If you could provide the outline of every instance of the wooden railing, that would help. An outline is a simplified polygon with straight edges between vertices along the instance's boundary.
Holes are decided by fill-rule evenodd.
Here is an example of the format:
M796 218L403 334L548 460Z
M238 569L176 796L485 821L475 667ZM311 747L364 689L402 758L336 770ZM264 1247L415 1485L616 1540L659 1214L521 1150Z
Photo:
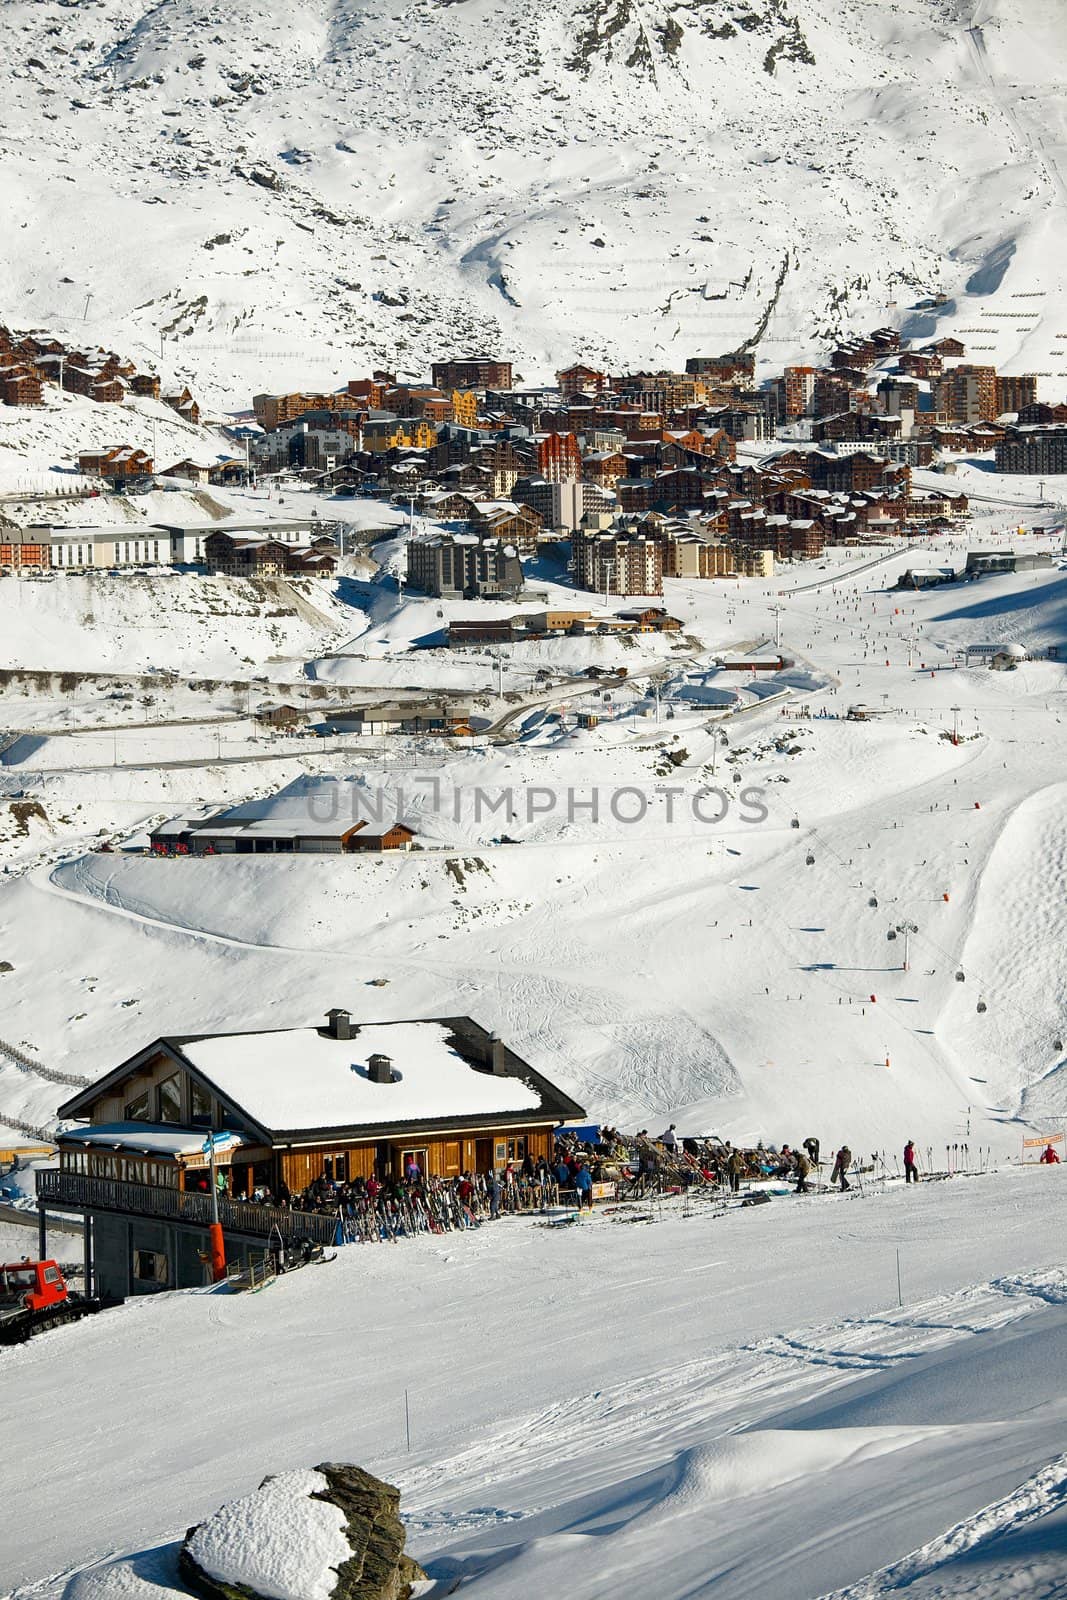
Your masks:
M134 1184L46 1168L36 1173L38 1204L57 1204L85 1209L165 1219L206 1228L212 1220L211 1194L181 1191L175 1188ZM334 1215L285 1209L249 1202L240 1204L220 1195L218 1201L219 1219L224 1231L267 1238L276 1226L286 1243L308 1239L315 1243L332 1244L338 1222Z

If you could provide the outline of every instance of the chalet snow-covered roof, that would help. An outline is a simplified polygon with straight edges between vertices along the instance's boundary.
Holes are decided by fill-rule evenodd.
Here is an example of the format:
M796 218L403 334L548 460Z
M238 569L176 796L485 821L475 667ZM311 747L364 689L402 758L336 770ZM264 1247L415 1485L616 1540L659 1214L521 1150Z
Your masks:
M161 1051L215 1092L252 1138L358 1137L377 1136L392 1128L404 1135L415 1127L496 1126L510 1122L548 1123L583 1114L581 1107L510 1050L498 1045L499 1070L492 1070L493 1036L468 1017L351 1024L351 1038L338 1038L330 1028L302 1027L289 1029L161 1038L73 1097L61 1109L62 1117L86 1117L103 1096L112 1094ZM369 1065L372 1056L385 1056L390 1060L393 1082L376 1082ZM167 1137L203 1138L187 1129L170 1131ZM108 1134L86 1129L85 1136L107 1144ZM137 1136L152 1135L152 1125L133 1125Z
M192 1130L137 1121L125 1121L105 1124L94 1124L83 1128L65 1130L61 1136L64 1144L124 1151L158 1157L175 1157L201 1154L206 1129ZM249 1140L237 1132L230 1134L230 1147L247 1145Z
M427 1021L360 1026L351 1040L338 1039L310 1028L271 1033L223 1035L183 1042L182 1053L226 1096L247 1109L259 1124L271 1129L301 1130L534 1111L540 1106L540 1094L521 1080L476 1069L456 1051L444 1024ZM367 1064L374 1053L390 1057L396 1081L385 1084L372 1081Z

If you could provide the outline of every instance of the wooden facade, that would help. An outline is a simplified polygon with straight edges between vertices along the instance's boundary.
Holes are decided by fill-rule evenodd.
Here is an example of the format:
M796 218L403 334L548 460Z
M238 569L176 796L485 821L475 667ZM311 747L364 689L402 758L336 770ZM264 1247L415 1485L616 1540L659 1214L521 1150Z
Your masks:
M425 1176L449 1179L466 1172L479 1173L505 1169L509 1162L518 1166L526 1156L550 1158L553 1146L552 1129L518 1126L473 1136L458 1130L455 1136L393 1138L352 1143L332 1138L307 1148L274 1150L267 1146L243 1146L219 1157L217 1164L229 1196L251 1199L256 1189L266 1187L278 1195L283 1184L296 1195L321 1178L348 1182L375 1177L381 1180L402 1177L413 1157ZM67 1144L59 1148L60 1171L119 1183L172 1189L181 1192L207 1191L208 1165L198 1153L165 1160L137 1150Z
M278 1178L272 1186L277 1193L277 1180L282 1180L294 1194L322 1177L345 1181L374 1176L380 1179L403 1177L412 1155L425 1177L456 1178L465 1172L480 1173L505 1169L509 1161L519 1165L526 1156L551 1158L554 1141L552 1124L539 1128L523 1125L502 1127L485 1134L471 1134L457 1129L455 1135L393 1137L350 1144L331 1139L311 1148L290 1149L278 1154L274 1168ZM242 1178L251 1186L251 1169L238 1158L234 1165L234 1193L247 1192L238 1186Z
M458 1062L502 1088L496 1102L502 1109L511 1100L507 1080L519 1080L524 1090L510 1103L537 1102L524 1112L503 1109L461 1117L437 1117L328 1128L270 1128L210 1082L183 1052L184 1040L160 1039L60 1108L60 1116L89 1119L89 1129L58 1138L61 1172L120 1183L183 1190L205 1189L206 1164L199 1143L209 1130L234 1132L238 1142L216 1160L232 1197L251 1197L256 1188L299 1193L320 1177L344 1181L403 1176L412 1156L424 1175L449 1179L467 1171L483 1173L552 1154L555 1126L585 1112L470 1018L427 1019L447 1035ZM333 1012L325 1029L293 1031L302 1037L294 1046L293 1074L314 1072L305 1039L352 1040L352 1058L359 1058L359 1025L348 1022L347 1013ZM170 1142L181 1146L161 1155L155 1147ZM86 1136L98 1127L101 1135L88 1141Z

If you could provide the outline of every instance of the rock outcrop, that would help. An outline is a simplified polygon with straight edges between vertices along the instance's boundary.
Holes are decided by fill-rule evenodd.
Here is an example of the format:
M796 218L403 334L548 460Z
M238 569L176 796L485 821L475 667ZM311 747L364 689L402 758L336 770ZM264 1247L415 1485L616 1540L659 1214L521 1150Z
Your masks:
M311 1472L292 1472L266 1478L255 1493L227 1505L187 1533L178 1562L184 1583L206 1600L409 1600L413 1584L426 1576L404 1550L405 1530L399 1516L400 1490L351 1464L323 1463Z

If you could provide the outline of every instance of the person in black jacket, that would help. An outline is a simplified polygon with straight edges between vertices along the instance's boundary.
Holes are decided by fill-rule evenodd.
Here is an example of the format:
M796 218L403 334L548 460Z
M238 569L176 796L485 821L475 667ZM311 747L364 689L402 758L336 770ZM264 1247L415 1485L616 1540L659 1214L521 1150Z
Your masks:
M835 1156L835 1163L831 1177L831 1184L838 1182L842 1192L850 1190L851 1186L847 1178L847 1172L852 1163L852 1153L847 1145L842 1145Z

